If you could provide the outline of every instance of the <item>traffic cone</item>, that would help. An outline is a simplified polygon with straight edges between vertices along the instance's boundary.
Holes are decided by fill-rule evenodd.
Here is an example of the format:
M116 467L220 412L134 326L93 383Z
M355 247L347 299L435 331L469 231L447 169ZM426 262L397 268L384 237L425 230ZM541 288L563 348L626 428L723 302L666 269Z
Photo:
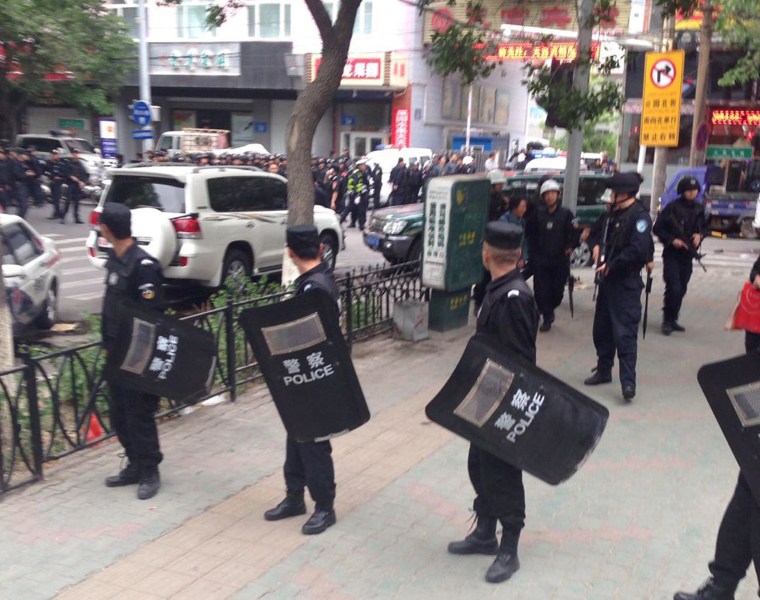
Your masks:
M89 421L89 425L86 431L85 441L88 442L101 438L104 434L104 431L100 422L99 418L93 413L92 413Z

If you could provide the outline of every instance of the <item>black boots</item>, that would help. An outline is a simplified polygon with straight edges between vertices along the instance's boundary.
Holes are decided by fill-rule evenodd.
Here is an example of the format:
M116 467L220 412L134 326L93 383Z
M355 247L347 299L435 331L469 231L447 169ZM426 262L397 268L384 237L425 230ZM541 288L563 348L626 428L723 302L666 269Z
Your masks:
M128 463L126 467L120 471L117 475L107 477L104 484L108 487L118 487L135 484L139 483L140 479L139 468L132 463Z
M265 512L263 517L268 521L275 521L295 516L306 514L306 509L303 492L299 493L292 493L288 492L284 500L280 502L277 506Z
M334 509L326 510L321 510L317 509L302 527L302 533L306 535L313 535L321 533L336 523L336 515Z
M154 497L157 493L160 487L161 482L159 473L156 467L143 469L140 477L137 494L138 499L145 500Z
M492 555L496 554L498 549L498 542L496 538L496 528L497 520L494 518L477 515L476 528L462 540L449 543L448 548L448 552L453 554L462 555L479 554Z
M673 332L684 332L686 329L675 320L664 320L661 326L661 331L664 335L669 336Z
M678 592L673 596L674 600L734 600L735 587L726 587L717 583L713 578L709 578L695 593Z
M592 376L584 380L584 384L591 386L608 383L612 382L612 377L610 372L602 372L599 368L595 368Z
M490 583L499 583L508 580L520 567L517 551L517 544L519 536L507 531L503 531L501 541L496 558L485 574L485 580Z

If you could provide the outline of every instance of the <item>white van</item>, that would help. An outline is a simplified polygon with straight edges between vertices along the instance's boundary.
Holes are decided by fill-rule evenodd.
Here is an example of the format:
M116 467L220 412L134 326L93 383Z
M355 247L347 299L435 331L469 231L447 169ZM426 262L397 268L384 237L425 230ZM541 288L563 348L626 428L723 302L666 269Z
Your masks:
M387 149L372 151L366 155L366 159L370 166L370 171L373 169L375 164L379 164L382 171L382 186L379 199L380 205L386 205L391 191L391 186L389 179L391 170L397 165L399 158L403 158L407 167L414 163L418 163L421 169L432 159L433 153L431 149L427 148L389 148Z

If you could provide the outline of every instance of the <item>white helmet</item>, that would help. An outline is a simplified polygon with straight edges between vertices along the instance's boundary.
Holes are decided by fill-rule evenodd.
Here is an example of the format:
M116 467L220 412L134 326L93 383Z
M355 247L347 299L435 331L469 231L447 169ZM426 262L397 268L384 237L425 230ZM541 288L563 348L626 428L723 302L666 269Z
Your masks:
M547 179L542 185L540 189L540 196L543 196L546 192L555 191L560 192L561 188L560 184L555 180L551 179Z
M474 162L474 158L471 156L465 156L462 161L463 163L463 165L469 165L473 163Z
M486 174L489 179L491 185L503 184L506 183L506 177L502 171L498 169L493 169Z

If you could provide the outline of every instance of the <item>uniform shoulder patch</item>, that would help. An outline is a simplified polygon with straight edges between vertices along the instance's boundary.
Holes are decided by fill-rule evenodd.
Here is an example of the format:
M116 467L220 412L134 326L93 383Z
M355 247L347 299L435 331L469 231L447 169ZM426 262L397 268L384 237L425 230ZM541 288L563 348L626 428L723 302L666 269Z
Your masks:
M519 290L513 289L514 290L510 290L507 295L507 298L518 297L519 295Z
M636 223L636 229L639 233L643 233L647 231L649 225L646 219L639 219Z
M150 266L154 264L154 263L153 259L147 258L143 258L145 259L142 259L140 264L143 266Z

